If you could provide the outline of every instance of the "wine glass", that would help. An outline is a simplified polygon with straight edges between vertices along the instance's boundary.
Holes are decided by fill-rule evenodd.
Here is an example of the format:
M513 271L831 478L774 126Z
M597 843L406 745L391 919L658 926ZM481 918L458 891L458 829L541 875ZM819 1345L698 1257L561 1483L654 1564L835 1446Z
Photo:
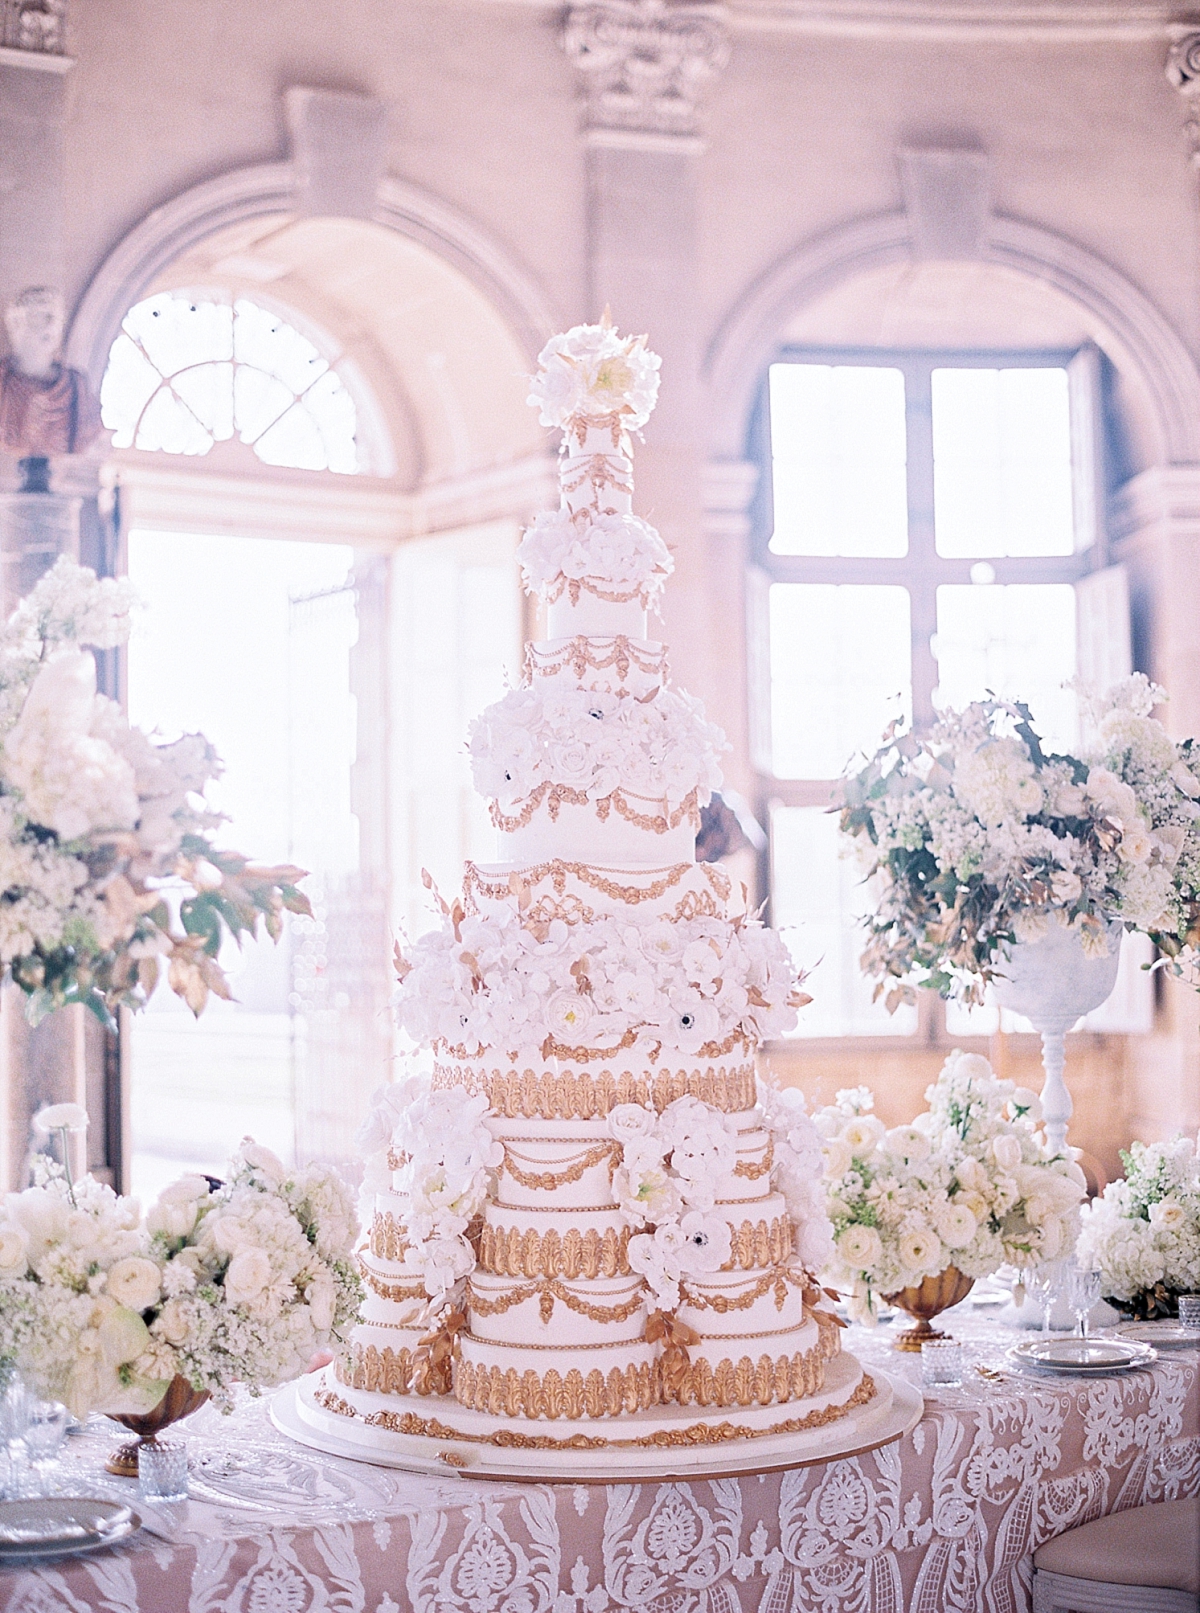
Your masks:
M1026 1275L1025 1287L1042 1312L1042 1334L1049 1337L1051 1315L1061 1289L1062 1271L1060 1261L1051 1261L1032 1268Z
M53 1473L65 1437L70 1415L66 1407L56 1401L34 1400L29 1409L29 1419L24 1435L24 1441L35 1475L39 1493L50 1494L53 1490Z
M1089 1313L1101 1298L1102 1275L1099 1269L1080 1266L1073 1264L1070 1269L1068 1279L1069 1302L1076 1318L1076 1329L1079 1337L1085 1340L1089 1337Z
M15 1372L10 1372L0 1392L0 1454L2 1458L2 1470L0 1474L0 1488L8 1499L21 1498L26 1490L28 1479L28 1451L25 1441L33 1398L23 1381Z

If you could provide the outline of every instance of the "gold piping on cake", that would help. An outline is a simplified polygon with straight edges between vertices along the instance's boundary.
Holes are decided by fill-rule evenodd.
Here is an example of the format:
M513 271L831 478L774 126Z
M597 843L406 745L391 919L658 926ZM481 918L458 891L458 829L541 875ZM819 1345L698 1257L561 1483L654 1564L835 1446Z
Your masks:
M581 1298L556 1278L546 1278L528 1285L510 1289L489 1300L472 1285L468 1288L470 1313L483 1317L504 1314L510 1309L533 1298L539 1298L539 1313L543 1323L550 1322L556 1300L572 1311L600 1324L616 1324L626 1321L644 1307L644 1285L639 1277L636 1283L636 1290L630 1299L614 1305L598 1305Z
M551 820L556 821L563 805L592 806L599 821L606 821L613 812L643 830L659 834L675 829L686 821L698 829L700 821L698 789L694 787L674 810L664 803L654 814L639 812L630 799L657 805L652 798L638 796L619 787L606 796L592 799L586 791L545 779L532 793L516 815L506 815L495 798L488 803L491 822L500 831L511 834L529 824L538 808L545 802Z
M526 1171L515 1163L511 1148L506 1146L500 1174L507 1173L520 1185L532 1191L554 1191L563 1186L579 1181L587 1171L607 1160L610 1178L621 1156L621 1144L607 1140L595 1145L571 1164L559 1171L547 1170L540 1172Z
M774 1138L769 1138L766 1150L762 1159L758 1163L739 1162L732 1174L748 1180L756 1180L770 1173L774 1162Z
M557 1451L614 1448L690 1448L732 1443L741 1440L804 1432L833 1423L873 1399L877 1392L873 1379L866 1373L846 1401L815 1409L802 1417L787 1419L763 1428L754 1428L726 1421L718 1424L698 1423L682 1429L663 1429L635 1439L610 1439L577 1432L561 1440L545 1434L525 1434L506 1427L486 1434L463 1432L436 1419L419 1417L416 1413L381 1410L364 1415L331 1390L321 1389L313 1396L316 1403L329 1413L401 1435L454 1440L503 1448Z
M725 1293L707 1295L684 1284L682 1288L685 1304L696 1310L710 1310L719 1316L731 1311L748 1309L773 1288L777 1311L781 1311L786 1300L788 1287L806 1287L808 1282L807 1276L794 1274L781 1266L763 1273L753 1285L735 1298Z
M479 1271L496 1275L531 1278L539 1276L595 1279L630 1274L626 1250L633 1229L608 1227L601 1235L594 1227L582 1232L570 1228L562 1234L552 1229L542 1234L535 1229L493 1227L485 1221L481 1234L478 1258Z
M647 651L638 647L642 641L632 640L627 635L613 635L605 639L598 636L577 635L559 650L544 649L534 642L526 646L525 666L528 678L553 676L568 668L581 680L589 670L600 671L615 667L622 682L627 678L631 666L646 675L657 675L665 682L667 674L667 653L664 645L656 651ZM605 653L598 647L605 642L612 647Z
M530 890L547 877L560 898L564 893L568 874L604 895L629 905L658 899L691 873L700 871L721 901L728 901L732 888L729 876L713 865L681 863L671 865L660 878L645 886L620 883L591 865L562 859L552 859L524 870L518 877ZM465 865L464 900L468 912L477 910L471 906L472 891L476 890L487 899L502 900L513 893L510 878L493 883L484 877L476 864L469 862Z
M659 1402L659 1376L656 1363L646 1362L621 1368L613 1367L606 1375L594 1367L586 1376L576 1367L563 1374L551 1367L544 1375L528 1369L519 1374L514 1368L487 1367L459 1358L454 1369L454 1395L460 1404L480 1411L517 1417L578 1420L584 1416L599 1418L647 1409Z
M754 1064L703 1070L663 1070L615 1075L609 1070L593 1075L587 1071L482 1070L467 1064L434 1064L433 1088L463 1086L471 1093L484 1092L492 1108L504 1118L564 1120L605 1118L619 1104L634 1103L660 1112L679 1097L692 1095L730 1114L752 1109L756 1100Z

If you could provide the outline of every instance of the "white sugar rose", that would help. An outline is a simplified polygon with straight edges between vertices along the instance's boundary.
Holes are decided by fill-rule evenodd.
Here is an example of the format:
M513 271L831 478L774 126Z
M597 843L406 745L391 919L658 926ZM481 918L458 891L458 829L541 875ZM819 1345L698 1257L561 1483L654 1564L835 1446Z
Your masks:
M108 1271L105 1291L121 1305L138 1312L144 1311L157 1303L161 1293L160 1271L154 1261L136 1256L117 1261Z
M272 1276L270 1259L263 1249L252 1247L242 1247L233 1257L225 1274L224 1291L226 1302L234 1306L250 1303L257 1299L270 1282Z

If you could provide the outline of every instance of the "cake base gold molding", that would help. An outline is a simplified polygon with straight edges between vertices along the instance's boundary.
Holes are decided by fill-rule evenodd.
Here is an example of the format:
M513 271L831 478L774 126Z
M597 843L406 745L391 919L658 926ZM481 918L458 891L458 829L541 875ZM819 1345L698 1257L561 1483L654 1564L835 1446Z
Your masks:
M727 1476L795 1468L862 1453L901 1438L919 1422L924 1406L919 1392L905 1380L877 1372L865 1377L853 1356L841 1355L829 1364L824 1389L807 1412L801 1403L697 1412L697 1407L658 1406L633 1418L627 1431L605 1421L571 1434L560 1423L522 1422L470 1410L448 1398L413 1400L345 1391L329 1367L284 1387L273 1397L271 1413L275 1426L299 1442L333 1455L412 1471L531 1482L604 1483Z

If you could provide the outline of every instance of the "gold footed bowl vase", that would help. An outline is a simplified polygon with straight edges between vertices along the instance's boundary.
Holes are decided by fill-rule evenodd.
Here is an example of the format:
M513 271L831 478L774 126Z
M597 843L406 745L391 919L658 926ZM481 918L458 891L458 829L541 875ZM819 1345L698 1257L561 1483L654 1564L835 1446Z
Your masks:
M114 1419L137 1435L137 1439L119 1446L106 1461L106 1470L121 1477L138 1477L138 1453L144 1445L155 1443L158 1433L201 1408L210 1398L208 1391L196 1391L185 1377L177 1374L171 1381L162 1399L149 1412L137 1414L112 1414Z
M949 1335L930 1326L932 1318L963 1301L973 1286L974 1279L966 1276L951 1264L936 1276L924 1278L920 1284L883 1296L886 1301L907 1313L916 1320L917 1325L900 1333L893 1343L896 1350L919 1353L925 1342L947 1339Z

